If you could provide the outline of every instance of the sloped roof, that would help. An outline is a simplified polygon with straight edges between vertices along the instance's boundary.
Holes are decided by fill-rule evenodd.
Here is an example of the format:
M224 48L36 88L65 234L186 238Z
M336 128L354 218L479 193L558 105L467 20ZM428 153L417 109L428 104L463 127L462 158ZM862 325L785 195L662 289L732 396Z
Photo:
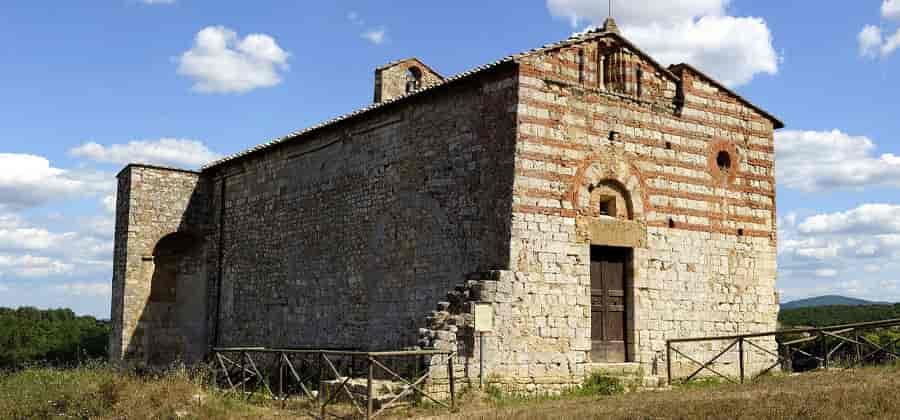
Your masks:
M516 62L521 58L569 46L589 40L605 37L612 37L645 58L664 75L671 78L675 81L680 82L680 78L668 68L661 65L654 59L618 33L613 23L613 31L605 30L609 26L609 20L602 28L598 28L574 35L565 40L549 44L505 57L490 63L485 64L443 79L442 81L425 86L418 90L387 100L369 105L351 112L320 123L304 129L292 132L286 135L243 151L226 156L203 166L202 171L209 170L225 163L245 157L317 131L412 98L426 95L433 92L438 88L475 77L483 74L502 65ZM777 119L748 101L692 67L688 67L697 73L715 83L719 87L775 122L777 128L783 127L783 123ZM687 66L683 64L678 66Z
M779 119L761 108L757 106L734 91L725 86L713 78L694 67L686 63L681 63L668 67L675 72L685 69L700 76L706 81L714 85L720 90L725 92L733 96L744 104L772 121L774 124L775 129L784 128L784 123Z

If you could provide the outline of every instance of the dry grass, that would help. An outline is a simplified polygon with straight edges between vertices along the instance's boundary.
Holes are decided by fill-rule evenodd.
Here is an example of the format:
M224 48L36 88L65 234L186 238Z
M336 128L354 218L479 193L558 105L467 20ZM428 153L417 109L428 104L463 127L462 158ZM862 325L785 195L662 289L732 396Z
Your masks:
M204 387L198 374L184 370L175 370L163 376L143 377L98 364L76 369L32 368L0 377L0 419L39 419L62 418L87 419L234 419L287 418L292 415L260 405L255 405Z
M678 388L672 391L635 393L611 397L584 397L517 404L500 408L492 407L470 408L454 415L434 415L432 419L472 420L479 419L520 419L524 420L553 419L900 419L900 367L811 373L788 377L770 377L750 385L709 385Z
M684 387L665 392L636 393L607 397L567 397L552 399L499 399L481 394L469 394L462 400L462 411L448 415L437 409L417 408L391 412L388 418L475 419L827 419L900 419L900 366L857 370L813 373L790 377L772 377L751 385L713 385ZM100 419L267 419L301 418L302 411L277 409L274 404L261 399L250 402L205 388L190 372L178 371L156 378L143 378L102 366L65 370L34 368L0 378L0 419L36 419L59 418Z

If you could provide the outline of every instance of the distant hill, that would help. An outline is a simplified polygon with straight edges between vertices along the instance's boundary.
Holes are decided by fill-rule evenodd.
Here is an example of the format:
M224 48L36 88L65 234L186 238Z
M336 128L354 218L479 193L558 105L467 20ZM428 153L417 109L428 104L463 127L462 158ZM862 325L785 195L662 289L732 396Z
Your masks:
M793 301L781 304L781 310L827 306L857 306L880 305L889 305L889 303L868 301L866 300L847 297L834 295L830 295L826 296L823 296Z

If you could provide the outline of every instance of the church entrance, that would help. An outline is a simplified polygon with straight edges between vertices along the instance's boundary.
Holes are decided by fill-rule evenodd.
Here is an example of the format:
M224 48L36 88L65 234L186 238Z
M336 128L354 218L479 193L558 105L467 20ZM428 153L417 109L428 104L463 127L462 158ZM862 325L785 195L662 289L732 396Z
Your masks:
M621 363L630 360L627 353L628 343L627 327L629 308L631 304L627 291L629 270L628 269L633 250L627 248L591 246L591 335L592 339L591 360L596 363Z

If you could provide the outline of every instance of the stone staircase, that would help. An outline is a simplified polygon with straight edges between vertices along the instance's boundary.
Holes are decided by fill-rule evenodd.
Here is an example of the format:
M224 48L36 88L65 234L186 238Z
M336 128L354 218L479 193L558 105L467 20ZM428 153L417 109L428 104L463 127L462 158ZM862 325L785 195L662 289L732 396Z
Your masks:
M426 328L420 328L418 345L423 348L463 351L464 349L458 347L457 334L461 333L471 335L471 331L465 331L472 327L472 304L487 300L496 290L500 272L487 272L470 275L469 280L455 286L454 290L447 293L445 301L438 302L436 309L426 317Z

